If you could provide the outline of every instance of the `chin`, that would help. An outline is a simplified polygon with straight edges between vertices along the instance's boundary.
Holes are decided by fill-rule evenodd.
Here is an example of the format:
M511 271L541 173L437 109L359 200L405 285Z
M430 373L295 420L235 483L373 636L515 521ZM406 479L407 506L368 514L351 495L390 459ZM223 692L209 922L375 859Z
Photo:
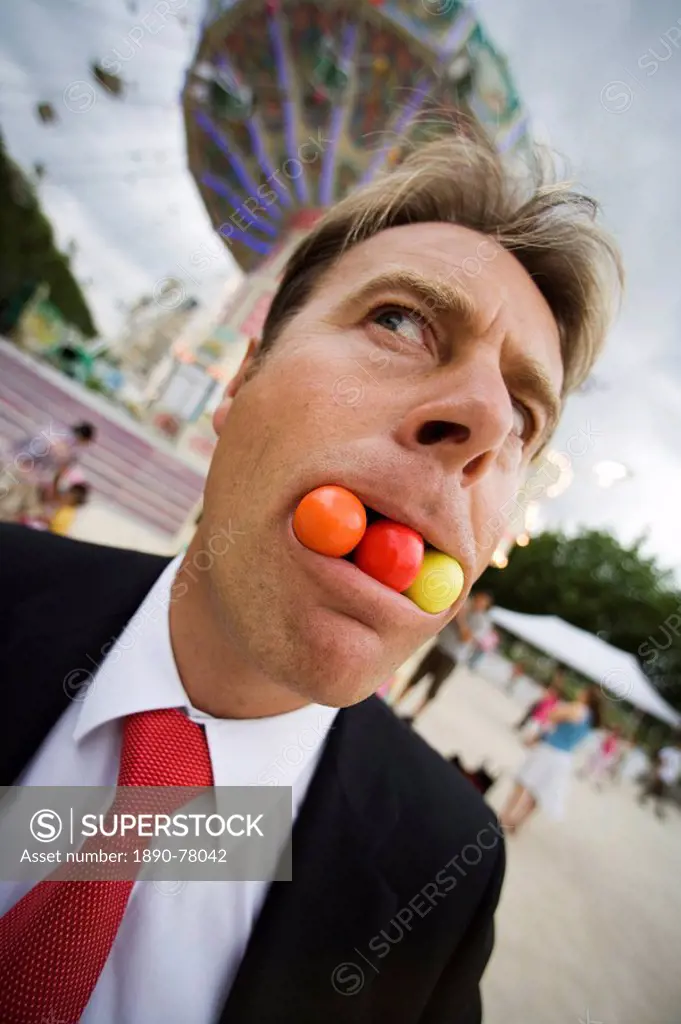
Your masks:
M365 675L362 679L355 678L321 679L310 680L309 699L314 703L337 708L349 707L364 700L373 694L384 680L384 676L367 678Z
M287 683L309 701L334 707L350 706L371 695L392 671L393 662L387 656L383 640L373 629L340 613L320 610L305 623L297 622L296 642L290 646L286 669Z

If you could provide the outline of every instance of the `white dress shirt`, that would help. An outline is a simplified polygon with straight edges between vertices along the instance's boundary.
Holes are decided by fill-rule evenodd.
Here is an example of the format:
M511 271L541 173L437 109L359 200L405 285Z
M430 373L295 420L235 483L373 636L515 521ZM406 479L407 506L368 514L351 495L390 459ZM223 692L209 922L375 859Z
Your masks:
M215 719L192 708L177 672L170 640L168 618L172 582L181 560L177 558L164 571L94 677L83 700L75 700L55 725L19 781L29 786L116 786L119 766L123 719L131 713L170 707L186 708L191 718L205 726L215 786L272 785L292 786L293 818L302 804L337 709L313 705L276 717L246 720ZM133 890L120 928L103 971L81 1019L81 1024L214 1024L226 1000L268 888L267 882L137 882ZM25 883L1 883L0 888L0 916L31 888Z

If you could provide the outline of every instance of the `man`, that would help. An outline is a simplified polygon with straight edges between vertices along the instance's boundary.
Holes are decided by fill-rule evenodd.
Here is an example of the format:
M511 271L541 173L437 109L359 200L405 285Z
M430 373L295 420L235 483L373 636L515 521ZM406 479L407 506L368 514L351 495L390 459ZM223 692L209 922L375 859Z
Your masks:
M464 605L455 619L442 629L434 646L428 651L411 676L402 693L402 697L428 675L432 676L431 682L418 707L406 720L411 723L437 695L441 687L451 674L458 663L466 661L476 650L475 642L486 634L491 626L489 612L492 602L491 596L484 592L475 592Z
M681 735L679 735L673 745L669 745L660 749L657 754L651 776L646 782L638 802L643 806L652 795L656 801L655 808L657 817L663 820L665 816L664 806L669 797L670 793L681 777Z
M11 521L19 515L38 516L45 500L56 499L67 475L73 472L78 463L82 450L96 439L96 429L90 422L82 422L70 427L50 422L32 435L21 439L10 446L2 461L0 468L0 520ZM84 481L73 479L73 483Z
M493 605L493 595L488 595L489 602L486 609L481 612L478 620L478 624L473 632L472 643L472 651L465 662L470 670L476 671L479 663L487 654L497 649L500 639L498 632L494 629L492 617L490 613Z
M562 187L520 186L488 145L449 139L426 145L389 174L342 201L317 224L290 260L270 310L259 348L253 343L214 418L218 441L206 483L202 517L188 552L169 565L158 557L85 545L7 526L3 545L2 678L5 686L0 783L125 785L135 764L134 784L187 784L290 784L294 814L292 883L189 883L170 897L138 882L124 907L108 886L93 893L48 882L31 889L5 885L0 923L1 1020L80 1019L86 1024L215 1024L471 1023L481 1020L479 982L492 947L492 917L502 881L503 849L496 820L472 787L372 694L385 678L457 615L496 547L508 509L533 457L551 435L564 397L586 377L605 337L619 266L614 246L593 222L593 204ZM449 610L431 615L342 559L327 558L300 545L291 526L302 496L329 482L351 490L372 510L411 527L462 566L466 586ZM368 368L360 400L344 401L343 381L359 367Z
M550 682L542 696L532 703L521 719L514 726L515 730L521 732L532 720L537 727L544 725L547 721L550 713L564 694L565 686L565 670L559 665L553 673Z

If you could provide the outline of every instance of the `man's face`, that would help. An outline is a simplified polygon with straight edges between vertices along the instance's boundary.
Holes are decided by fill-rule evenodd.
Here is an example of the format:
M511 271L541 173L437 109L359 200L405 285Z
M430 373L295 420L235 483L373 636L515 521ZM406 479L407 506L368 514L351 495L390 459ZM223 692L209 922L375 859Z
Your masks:
M563 376L558 331L546 301L516 259L483 235L449 224L429 223L391 228L347 251L278 338L263 364L216 415L218 442L208 478L199 541L207 544L218 529L231 531L233 542L209 572L211 595L226 637L259 671L306 699L343 707L364 698L455 615L478 576L488 564L504 526L499 512L520 486L529 462L553 424ZM358 495L369 509L418 529L429 544L459 560L467 583L457 603L440 615L431 615L342 560L330 559L303 548L292 531L292 517L299 500L312 489L325 484L340 484ZM418 293L430 284L439 294L426 299Z

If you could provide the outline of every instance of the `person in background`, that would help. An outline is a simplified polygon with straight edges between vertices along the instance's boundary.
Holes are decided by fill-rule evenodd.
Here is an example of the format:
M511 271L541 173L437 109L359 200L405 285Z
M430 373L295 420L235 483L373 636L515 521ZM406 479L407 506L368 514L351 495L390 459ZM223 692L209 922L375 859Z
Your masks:
M476 591L465 605L465 618L462 624L462 640L467 634L468 651L464 653L464 659L468 667L472 667L482 655L496 646L498 642L498 635L494 629L490 613L493 606L493 597L488 592Z
M591 755L584 766L578 774L580 778L587 779L593 783L597 789L601 790L606 775L610 774L611 778L613 770L617 762L620 749L620 727L616 727L605 732L601 738L596 749Z
M573 700L558 702L549 713L541 734L528 743L537 745L529 754L520 769L512 792L500 816L501 824L508 832L517 831L538 806L554 820L562 819L571 774L574 750L588 735L592 729L599 728L601 723L600 692L596 686L580 688Z
M61 535L67 535L74 521L77 509L87 503L90 491L89 485L83 481L71 484L66 488L61 490L55 499L48 503L44 503L38 500L29 502L20 508L14 522L32 529L47 531Z
M472 670L476 670L479 662L483 658L485 654L490 653L498 647L500 640L499 634L492 627L488 631L480 636L474 637L475 648L472 653L467 662L467 667Z
M28 507L33 505L33 514L38 503L53 500L63 485L65 476L79 461L82 450L96 439L96 428L90 422L83 422L67 427L51 422L30 436L24 437L7 448L3 456L0 471L0 521L18 521L21 516L26 516Z
M658 752L652 772L645 784L638 802L643 806L651 795L656 799L655 811L658 818L665 819L665 803L669 796L670 791L677 783L681 777L681 734L676 739L674 744L661 748Z
M85 505L89 501L90 489L88 483L73 483L67 490L60 493L56 502L54 503L49 521L49 530L53 533L65 536L69 533L76 515L77 509Z
M512 669L510 677L505 686L506 693L512 693L516 684L521 677L525 675L525 669L522 664L515 662L512 665Z
M621 736L618 746L617 754L609 772L610 778L612 782L619 785L627 779L627 767L630 761L632 755L635 750L635 746L631 739L625 736Z
M432 676L431 682L417 710L409 716L403 716L403 720L411 723L437 695L442 685L451 674L459 662L466 661L472 652L475 639L486 634L491 629L491 621L488 614L493 600L488 593L480 591L472 594L454 620L445 627L438 635L436 644L427 652L410 678L400 696L400 700L415 686L428 675Z
M557 668L543 696L531 705L524 716L515 726L516 731L522 732L531 722L536 733L547 723L550 713L558 702L563 691L564 685L564 670Z

